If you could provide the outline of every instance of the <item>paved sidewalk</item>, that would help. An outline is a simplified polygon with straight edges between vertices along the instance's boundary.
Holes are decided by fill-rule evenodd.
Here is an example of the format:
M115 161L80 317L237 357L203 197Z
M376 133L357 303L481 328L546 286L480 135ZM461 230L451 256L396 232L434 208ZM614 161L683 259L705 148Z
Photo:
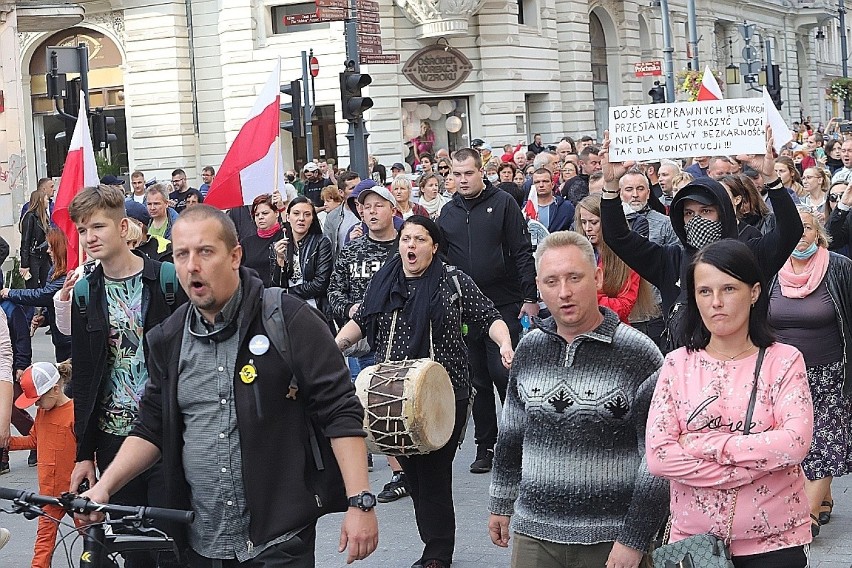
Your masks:
M510 552L492 545L487 533L487 513L489 475L471 475L467 469L474 456L472 425L470 423L464 446L457 455L454 466L455 479L454 483L457 535L454 568L505 567L509 565ZM410 498L406 498L393 503L379 505L380 544L372 556L353 565L365 568L408 568L420 555L422 548L416 529ZM811 549L811 568L852 568L852 475L838 480L833 484L835 511L831 523L823 528ZM36 521L28 521L21 516L0 514L0 525L12 530L12 540L0 553L0 568L24 568L30 565L36 529ZM316 566L323 568L342 568L346 566L345 556L337 553L342 515L336 514L322 519L318 526ZM37 489L37 471L26 466L27 452L13 452L12 457L12 473L0 477L0 486L27 489ZM375 470L370 476L373 491L377 493L390 478L390 471L383 459L376 457ZM34 339L34 360L49 360L52 350L48 337L39 332ZM63 559L56 557L53 566L65 566Z
M454 568L505 567L509 565L510 552L491 545L487 532L487 495L490 476L470 474L467 469L474 456L471 425L467 441L455 461L455 492L457 538ZM408 568L420 555L421 547L414 520L411 500L407 498L395 502L379 505L380 541L379 547L371 557L354 565L366 568ZM835 513L830 524L824 527L811 549L811 568L852 568L852 487L852 476L836 480L834 484ZM0 567L29 567L37 523L20 517L0 514L0 525L9 528L13 534L12 540L0 553ZM322 519L318 525L317 566L323 568L345 568L345 556L337 553L340 525L343 515L337 514ZM26 452L17 452L12 454L12 473L0 477L0 487L37 488L36 469L26 467ZM383 459L376 459L376 470L370 475L373 491L377 493L390 477L390 471ZM66 566L56 559L53 566Z

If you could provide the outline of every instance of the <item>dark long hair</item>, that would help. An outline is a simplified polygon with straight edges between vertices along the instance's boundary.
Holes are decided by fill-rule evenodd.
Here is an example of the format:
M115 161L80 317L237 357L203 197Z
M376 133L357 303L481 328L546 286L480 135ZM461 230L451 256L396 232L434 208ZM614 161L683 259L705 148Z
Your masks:
M691 351L703 349L708 345L711 335L704 323L696 303L695 290L695 269L698 264L707 264L750 286L760 283L760 292L758 298L751 310L749 318L749 337L756 346L766 348L775 342L775 335L767 320L769 297L765 277L753 253L745 244L733 239L722 239L699 250L687 270L686 281L688 299L684 325L681 331L681 343Z
M317 216L316 208L311 200L304 196L298 196L289 202L286 212L288 216L292 208L296 205L306 203L310 205L313 213L312 221L307 233L303 239L306 243L311 235L318 235L322 236L323 232ZM283 227L285 235L288 240L286 255L286 264L285 274L288 280L293 275L294 269L293 261L295 254L296 247L299 246L294 237L292 229L288 217ZM301 263L306 259L300 258Z

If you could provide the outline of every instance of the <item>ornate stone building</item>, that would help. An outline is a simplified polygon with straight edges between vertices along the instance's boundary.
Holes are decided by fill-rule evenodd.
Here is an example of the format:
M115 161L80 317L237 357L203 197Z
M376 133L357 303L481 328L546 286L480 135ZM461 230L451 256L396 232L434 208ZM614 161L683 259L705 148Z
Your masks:
M110 147L111 159L129 171L140 169L150 178L167 179L173 169L182 166L197 185L203 165L218 165L278 57L282 58L282 83L301 77L300 51L312 49L321 66L314 84L317 108L313 126L315 154L348 163L347 125L341 118L338 75L346 61L342 21L306 23L292 16L314 12L313 0L81 0L73 4L42 2L0 2L0 227L0 234L16 242L17 211L39 177L60 175L65 149L53 137L65 128L45 94L46 46L87 44L90 50L90 102L116 118L118 141ZM409 150L405 142L418 134L422 121L429 121L440 146L463 147L473 138L483 138L495 145L529 139L537 132L549 143L564 135L602 134L609 105L647 102L654 77L636 78L635 63L662 60L662 22L659 6L647 0L378 0L382 52L400 54L400 63L361 66L374 79L366 93L376 104L366 113L370 152L386 164L402 160ZM745 4L731 0L698 0L699 61L721 71L732 62L740 64L743 43L736 26L746 20L757 25L759 54L767 41L782 72L782 113L792 121L810 115L815 123L838 114L837 106L824 95L829 81L840 74L838 22L830 0L759 0ZM675 71L686 68L687 0L670 0ZM286 165L302 164L305 155L304 140L294 146L285 131L282 150ZM423 48L436 43L447 47L447 57L411 60ZM727 96L750 96L751 92L740 85L727 87Z

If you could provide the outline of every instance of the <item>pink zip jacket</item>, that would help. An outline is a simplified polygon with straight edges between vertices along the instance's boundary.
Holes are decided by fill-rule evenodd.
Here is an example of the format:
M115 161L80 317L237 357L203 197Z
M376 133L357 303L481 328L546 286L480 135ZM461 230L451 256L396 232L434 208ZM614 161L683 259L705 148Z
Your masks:
M750 434L743 437L744 422L753 383L757 354L738 361L719 361L702 350L693 352L681 347L667 356L655 389L646 426L646 454L650 473L670 480L672 526L670 541L674 542L697 534L710 533L726 539L729 513L735 502L730 549L734 556L750 555L805 544L811 541L809 508L804 491L804 474L799 464L809 451L813 429L813 410L804 361L797 348L776 342L767 349L758 379L758 390Z

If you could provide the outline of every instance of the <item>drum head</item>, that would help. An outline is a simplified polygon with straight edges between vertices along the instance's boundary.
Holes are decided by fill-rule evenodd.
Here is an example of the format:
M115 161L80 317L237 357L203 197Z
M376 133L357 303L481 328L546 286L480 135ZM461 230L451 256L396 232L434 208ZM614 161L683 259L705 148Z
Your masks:
M407 402L407 414L411 419L411 429L424 449L424 453L442 448L449 440L454 427L455 417L455 395L448 373L441 364L426 360L419 363L413 373L418 378L407 383L406 393L411 392Z

